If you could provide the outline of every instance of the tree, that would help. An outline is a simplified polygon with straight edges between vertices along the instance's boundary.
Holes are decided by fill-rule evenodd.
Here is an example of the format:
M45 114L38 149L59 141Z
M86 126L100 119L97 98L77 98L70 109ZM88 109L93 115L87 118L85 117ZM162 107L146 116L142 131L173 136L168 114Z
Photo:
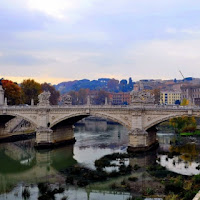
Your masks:
M120 81L120 83L119 87L120 91L125 92L127 92L127 80L123 79Z
M78 92L78 103L82 105L86 104L87 102L87 98L89 91L88 89L80 89Z
M170 125L174 127L176 133L187 132L194 132L196 130L196 126L197 126L195 117L191 117L183 116L181 117L179 117L170 119Z
M176 100L175 103L176 105L180 105L180 100Z
M78 103L78 92L74 91L70 91L68 94L71 96L72 100L72 105L77 105Z
M178 118L173 118L169 120L170 125L174 127L175 133L181 133L182 130L185 125L184 121L182 117L176 117Z
M183 106L187 106L189 104L189 100L188 100L184 98L181 103L180 105Z
M155 100L155 104L160 104L160 89L154 89L152 92L152 93L154 96Z
M98 93L97 97L94 99L94 103L97 105L100 105L105 104L105 98L107 97L108 99L108 95L109 96L107 92L103 90L100 90Z
M46 83L41 84L42 91L49 91L51 94L50 98L49 101L50 99L50 104L52 105L56 105L58 104L58 100L60 96L60 95L59 91L58 91L51 85L45 82Z
M9 80L2 80L2 86L5 92L5 97L7 97L7 103L10 105L16 105L21 103L21 89L18 84L13 82Z
M41 84L32 79L26 79L28 80L24 80L21 84L22 95L22 99L23 103L28 104L30 104L32 98L33 100L34 98L34 102L37 103L38 103L38 96L42 91Z

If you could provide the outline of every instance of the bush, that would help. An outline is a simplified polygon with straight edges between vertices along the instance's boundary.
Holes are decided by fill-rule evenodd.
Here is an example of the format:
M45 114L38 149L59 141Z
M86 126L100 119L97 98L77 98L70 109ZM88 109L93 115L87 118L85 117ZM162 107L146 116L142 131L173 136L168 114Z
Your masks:
M126 185L126 183L125 178L122 182L121 180L121 185Z
M199 175L195 175L193 178L195 184L199 184L200 182L200 173Z
M117 183L114 183L110 185L110 188L114 190L118 188L116 184Z
M110 166L110 162L108 158L102 157L104 158L98 159L100 160L95 160L95 167L99 168L103 168L107 166Z
M25 199L29 199L30 195L30 191L28 187L25 187L22 192L22 197Z
M40 193L42 194L46 193L49 189L49 187L47 183L38 183L38 188Z
M81 187L84 187L88 185L89 184L88 180L79 180L78 182L77 180L77 185Z
M140 166L136 164L135 164L133 168L136 172L138 169L140 169Z
M189 191L184 193L184 196L183 200L189 200L193 199L196 194L196 192L194 191Z
M134 182L135 182L139 179L136 177L129 177L128 180Z
M154 195L155 191L153 189L149 188L146 189L146 194L149 195Z
M60 199L62 200L67 200L68 198L69 197L65 196Z
M198 170L200 170L200 165L199 165L195 168Z
M73 176L69 176L67 177L65 182L73 185L74 181L74 180Z
M178 183L179 184L175 184L169 183L171 184L166 184L165 189L165 193L168 194L171 192L175 193L173 194L178 194L182 192L183 192L184 189L183 189L182 185Z
M115 170L114 170L108 175L111 177L115 177L119 176L119 172L118 172Z
M132 167L133 166L129 165L126 167L125 165L121 165L119 168L120 174L124 174L123 175L131 173L132 169Z

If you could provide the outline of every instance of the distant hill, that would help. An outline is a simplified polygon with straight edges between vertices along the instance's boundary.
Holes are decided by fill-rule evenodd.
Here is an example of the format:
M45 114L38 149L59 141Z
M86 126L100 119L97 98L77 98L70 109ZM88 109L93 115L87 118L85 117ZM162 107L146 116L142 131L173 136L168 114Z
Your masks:
M67 93L67 92L71 91L72 86L77 82L79 81L75 80L74 81L62 82L56 85L53 86L57 89L56 90L60 91L61 94Z
M131 91L133 88L133 83L131 78L129 78L129 83L124 79L120 81L115 79L105 78L100 78L97 80L93 80L91 81L87 79L77 80L65 82L62 82L54 86L56 89L57 90L62 94L68 93L70 91L79 91L80 89L99 90L103 90L111 92L117 92L121 91L126 92Z

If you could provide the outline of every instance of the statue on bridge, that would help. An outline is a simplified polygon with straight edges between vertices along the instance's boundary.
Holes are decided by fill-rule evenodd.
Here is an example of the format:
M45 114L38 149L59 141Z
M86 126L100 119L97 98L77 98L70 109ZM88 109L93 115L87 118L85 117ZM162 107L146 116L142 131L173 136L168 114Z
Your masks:
M65 95L64 97L63 95L62 101L64 105L72 105L72 97L69 95Z
M131 97L131 105L135 105L150 104L155 104L155 100L154 95L149 92L142 91L136 92L138 91L133 91L130 93Z
M50 105L50 101L49 100L51 93L49 91L45 91L43 92L39 95L38 96L39 101L38 106L45 106Z

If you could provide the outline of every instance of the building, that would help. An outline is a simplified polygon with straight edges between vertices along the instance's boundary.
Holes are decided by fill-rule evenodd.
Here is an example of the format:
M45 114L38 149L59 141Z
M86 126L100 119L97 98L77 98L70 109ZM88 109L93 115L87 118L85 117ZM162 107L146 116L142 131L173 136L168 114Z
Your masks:
M161 91L160 96L160 104L171 105L176 104L181 101L181 92L179 91Z
M181 100L185 99L189 100L189 103L200 106L200 86L199 84L197 85L183 85L181 88L181 92L182 92L181 96Z
M109 93L109 101L110 101L112 105L125 105L130 104L130 92L121 92L117 93Z

